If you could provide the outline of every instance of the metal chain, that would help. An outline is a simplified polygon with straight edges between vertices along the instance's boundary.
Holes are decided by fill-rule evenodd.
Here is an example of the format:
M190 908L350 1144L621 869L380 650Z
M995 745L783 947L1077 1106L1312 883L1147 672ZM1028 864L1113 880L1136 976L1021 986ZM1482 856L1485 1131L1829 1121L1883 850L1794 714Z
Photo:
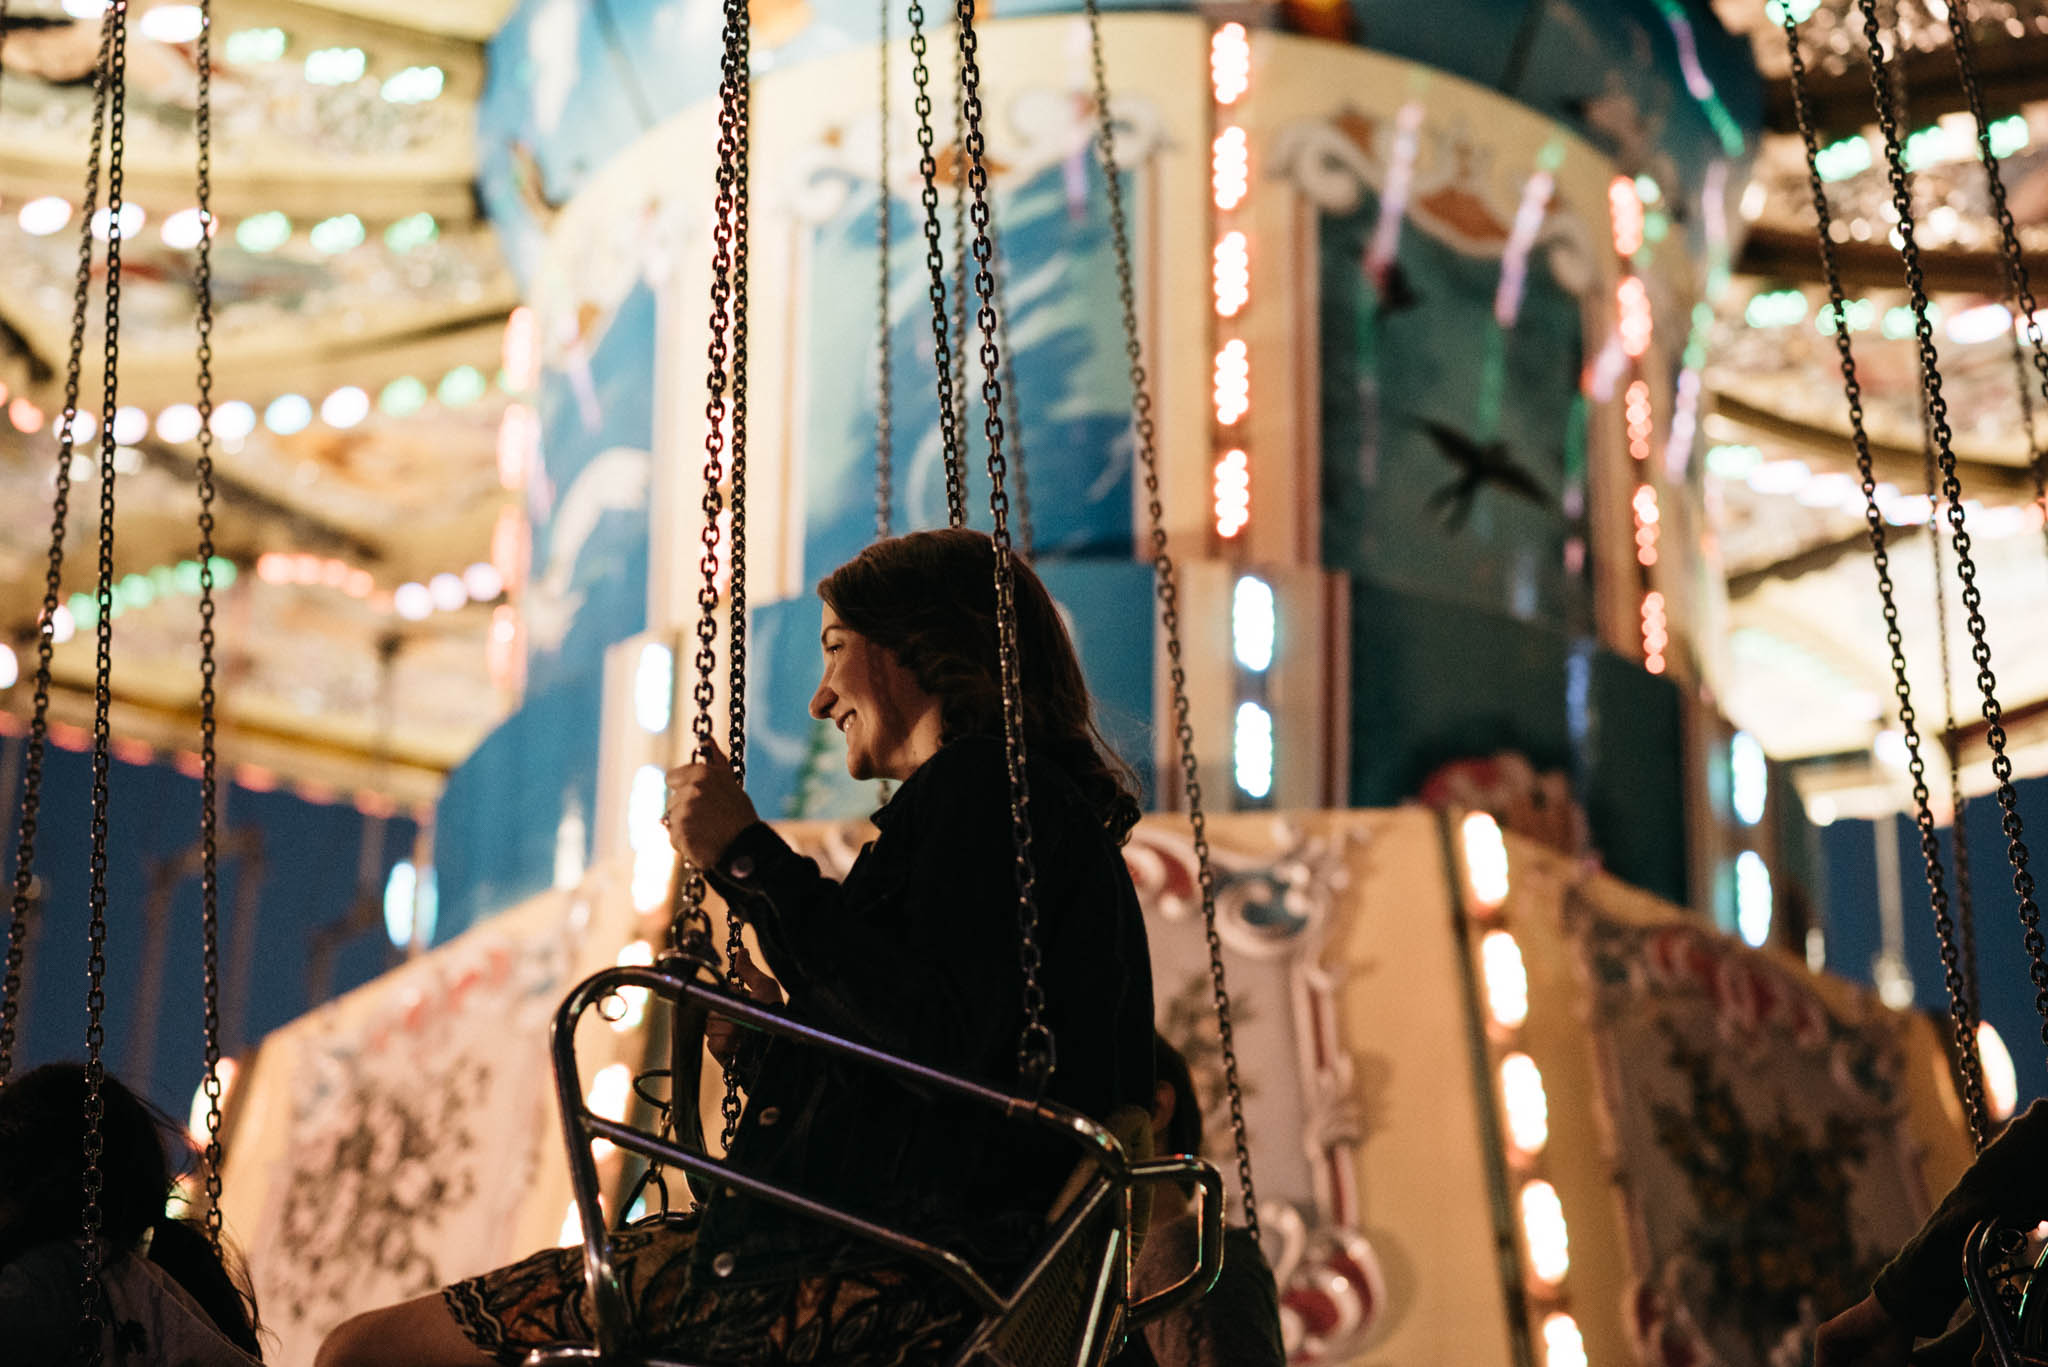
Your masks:
M968 159L966 151L967 126L965 111L966 86L961 43L955 41L954 50L952 192L952 266L951 293L952 387L955 405L954 419L960 435L963 489L960 517L952 522L955 527L965 524L964 468L971 436L966 365L969 345L967 311L971 280L968 234Z
M2035 443L2032 399L2036 381L2044 398L2048 398L2048 346L2036 314L2038 310L1998 161L1993 152L1981 83L1975 64L1974 47L1964 0L1948 5L1947 21L1961 84L1976 127L1976 142L1995 218L1999 227L2000 256L2005 273L2008 297L2018 311L2013 341L2022 414L2038 505L2048 518L2048 470L2044 470L2044 453ZM2024 330L2037 380L2029 380L2018 337Z
M1905 738L1920 847L1950 1005L1951 1045L1962 1087L1964 1112L1975 1145L1980 1151L1988 1137L1988 1117L1974 1032L1968 1025L1967 992L1959 968L1960 961L1915 708L1912 704L1883 518L1875 499L1877 486L1866 428L1860 381L1844 320L1844 293L1831 233L1832 215L1817 165L1818 141L1807 98L1806 68L1789 6L1780 16L1789 49L1789 72L1795 115L1804 143L1809 191L1817 216L1817 238L1834 326L1833 331L1856 459L1865 497L1865 515L1875 569L1901 729Z
M745 703L747 657L745 563L749 166L751 57L748 0L732 0L728 7L728 50L734 49L732 91L734 110L732 289L732 439L730 449L730 495L728 581L727 589L729 754L735 776L744 782L746 758ZM726 1066L721 1104L722 1144L730 1150L742 1115L738 1070ZM745 986L737 965L743 950L741 917L727 905L726 984L736 994L744 994Z
M2044 1043L2048 1043L2048 939L2044 939L2012 773L1981 606L1950 431L1913 222L1896 115L1883 80L1874 80L1878 119L1885 138L1886 161L1901 238L1901 252L1914 313L1927 412L1933 429L1966 620L1970 635L1997 792L2029 962ZM1872 0L1859 0L1873 74L1881 74L1886 62Z
M1954 869L1956 922L1962 994L1973 1039L1981 1016L1973 891L1970 877L1965 820L1967 809L1960 778L1960 755L1949 646L1950 629L1938 511L1938 474L1931 427L1923 410L1923 474L1929 505L1928 529L1930 542L1932 581L1945 722L1941 743L1948 772L1951 807L1951 852Z
M1005 292L1007 261L992 218L990 230L993 252L994 301L998 328L998 344L1002 362L1002 379L1006 436L1010 442L1007 457L1014 484L1017 525L1016 541L1018 553L1028 562L1035 558L1035 541L1014 360L1015 352L1010 342L1008 329L1009 313Z
M42 772L47 743L50 690L56 616L62 604L61 587L75 439L75 422L80 396L93 252L91 225L98 204L104 143L107 87L104 79L110 39L104 19L94 85L94 102L85 192L81 203L79 261L75 275L71 327L58 438L50 544L46 562L45 589L38 630L33 708L24 764L24 780L8 938L4 1003L0 1003L0 1083L11 1074L26 946L27 921L34 892L34 858L39 825Z
M965 138L961 150L967 158L977 325L981 336L982 394L986 407L984 430L988 445L998 647L1018 910L1025 1024L1018 1039L1019 1078L1041 1094L1058 1066L1055 1037L1045 1020L1046 998L1040 978L1042 966L1030 817L1030 793L1015 602L1013 556L1003 439L1001 360L997 337L988 189L973 0L958 0L956 15Z
M922 3L912 0L908 10L920 153L921 197L927 264L930 275L931 319L949 525L964 526L966 515L962 432L956 418L944 254L942 250L930 76Z
M107 930L112 612L114 574L116 447L114 429L118 400L118 348L121 292L127 0L114 0L103 15L102 48L107 54L94 83L105 92L107 135L106 187L107 237L103 319L104 335L100 430L98 563L96 584L95 667L88 906L87 1012L81 1249L80 1328L90 1361L100 1359L102 1189L105 979ZM81 251L91 251L89 222Z
M199 501L197 558L200 568L201 873L204 1065L202 1087L207 1100L204 1164L206 1233L217 1254L222 1250L222 1178L219 983L217 694L214 511L212 334L213 320L211 246L214 224L211 213L211 0L200 0L201 26L197 37L196 200L201 227L194 273L197 326L197 406L201 417L196 467Z
M892 324L890 302L892 199L890 189L890 0L880 0L878 8L878 84L877 255L877 321L876 539L890 537L893 495L893 461Z
M1177 574L1169 550L1159 478L1156 427L1138 323L1132 252L1115 147L1115 131L1104 61L1098 0L1086 0L1096 121L1095 140L1106 186L1132 400L1136 455L1146 491L1152 555L1162 626L1166 634L1176 731L1198 873L1214 1003L1246 1223L1255 1243L1261 1233L1225 968L1217 922L1215 873L1207 836L1179 616Z
M6 943L4 976L0 976L0 1086L4 1086L11 1072L19 995L25 956L26 919L25 914L26 889L21 888L21 869L17 867L17 895L11 899ZM0 0L0 93L4 93L5 57L9 9L8 0ZM38 745L34 772L39 785L41 752ZM61 545L61 521L57 539ZM47 612L43 622L50 621Z

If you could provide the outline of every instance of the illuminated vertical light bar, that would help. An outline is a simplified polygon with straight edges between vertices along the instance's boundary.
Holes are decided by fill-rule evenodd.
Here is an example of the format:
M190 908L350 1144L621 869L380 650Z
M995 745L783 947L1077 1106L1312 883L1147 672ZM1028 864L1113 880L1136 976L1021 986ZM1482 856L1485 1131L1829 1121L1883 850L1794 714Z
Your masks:
M1664 596L1656 590L1648 590L1643 596L1641 604L1641 625L1645 667L1649 673L1662 674L1666 666L1666 652L1669 642Z
M1547 214L1554 187L1554 177L1549 170L1538 170L1526 181L1507 244L1503 251L1501 276L1497 287L1493 314L1502 329L1512 328L1517 320L1525 292L1528 259Z
M1658 561L1659 521L1660 515L1655 490L1651 485L1645 483L1637 486L1632 502L1638 563L1645 568L1655 566Z
M1209 69L1212 94L1212 200L1215 230L1212 246L1213 360L1213 410L1217 436L1212 470L1213 526L1218 539L1232 542L1246 529L1250 514L1250 454L1237 426L1249 410L1250 347L1236 326L1250 304L1251 243L1247 233L1232 222L1250 192L1250 139L1236 111L1250 88L1251 53L1249 32L1241 22L1220 24L1211 34Z
M1470 894L1477 911L1487 913L1497 912L1509 893L1509 863L1503 835L1497 821L1487 812L1473 812L1464 817L1460 827L1460 844Z
M1655 437L1655 419L1649 382L1642 372L1642 361L1649 352L1654 334L1654 308L1647 283L1635 269L1635 260L1644 249L1646 219L1642 197L1633 179L1616 175L1610 182L1608 196L1613 247L1623 271L1615 291L1615 342L1630 378L1622 394L1627 447L1636 474L1630 499L1640 600L1640 625L1644 667L1651 674L1664 674L1668 662L1669 628L1664 595L1654 587L1653 572L1659 561L1661 515L1651 459Z
M1651 453L1653 430L1653 419L1648 381L1638 378L1629 385L1624 398L1629 453L1636 462L1646 461Z

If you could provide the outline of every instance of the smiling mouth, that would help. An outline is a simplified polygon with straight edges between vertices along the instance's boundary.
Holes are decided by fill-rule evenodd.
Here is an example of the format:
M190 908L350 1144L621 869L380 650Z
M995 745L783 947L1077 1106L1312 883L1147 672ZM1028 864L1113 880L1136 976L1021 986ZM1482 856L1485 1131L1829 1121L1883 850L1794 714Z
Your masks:
M854 714L850 711L838 717L835 723L839 731L844 734L851 719Z

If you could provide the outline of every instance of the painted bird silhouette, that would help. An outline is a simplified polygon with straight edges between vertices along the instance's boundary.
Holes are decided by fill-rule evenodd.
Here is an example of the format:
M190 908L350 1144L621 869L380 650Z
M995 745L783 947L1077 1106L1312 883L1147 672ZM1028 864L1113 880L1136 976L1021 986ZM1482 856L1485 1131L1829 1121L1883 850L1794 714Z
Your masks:
M1552 506L1548 493L1536 477L1512 459L1504 442L1497 440L1482 446L1457 429L1434 422L1420 424L1444 456L1459 472L1452 482L1432 494L1427 501L1428 508L1445 510L1445 526L1454 531L1463 527L1481 490L1490 484L1548 510Z

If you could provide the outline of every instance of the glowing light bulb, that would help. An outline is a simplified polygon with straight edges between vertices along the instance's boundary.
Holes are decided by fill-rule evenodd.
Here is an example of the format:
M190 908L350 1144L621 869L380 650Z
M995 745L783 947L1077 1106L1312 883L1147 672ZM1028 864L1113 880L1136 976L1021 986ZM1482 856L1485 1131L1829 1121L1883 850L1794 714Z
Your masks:
M1548 1115L1547 1098L1539 1069L1527 1054L1516 1052L1503 1057L1500 1068L1500 1085L1510 1138L1518 1150L1532 1156L1541 1152L1548 1142Z
M1773 914L1773 891L1768 867L1760 854L1753 850L1744 850L1737 856L1735 868L1736 908L1737 929L1745 943L1755 947L1761 947L1769 938Z
M1212 272L1215 313L1222 317L1235 317L1245 307L1249 297L1249 268L1247 240L1244 233L1234 230L1224 234L1214 247Z
M1518 1203L1531 1271L1535 1278L1546 1285L1555 1286L1564 1279L1570 1264L1568 1231L1560 1201L1554 1188L1547 1181L1535 1180L1522 1186Z
M428 617L433 612L433 601L431 593L426 585L413 581L401 585L393 592L393 609L402 619L417 621Z
M1541 1332L1545 1347L1544 1367L1588 1367L1588 1359L1582 1333L1571 1315L1560 1312L1547 1316L1542 1323Z
M291 435L301 431L310 425L313 417L312 405L308 399L298 394L286 394L275 399L265 408L264 423L276 435Z
M1507 1029L1518 1029L1526 1022L1529 1009L1529 994L1527 974L1519 945L1505 929L1487 932L1481 942L1481 964L1490 1015L1496 1024Z
M1464 817L1460 829L1460 840L1468 884L1473 898L1479 909L1488 912L1496 910L1505 902L1510 890L1508 854L1501 829L1494 817L1484 812L1472 812Z
M1249 521L1249 475L1247 454L1241 449L1232 449L1217 460L1213 474L1213 493L1215 524L1218 534L1225 538L1234 538Z
M1233 125L1221 131L1212 143L1212 194L1216 207L1228 211L1237 208L1249 191L1249 160L1248 139L1243 128Z
M1246 701L1239 704L1235 719L1233 751L1237 786L1249 797L1262 800L1270 794L1274 775L1274 741L1272 716L1265 708L1254 702Z
M321 419L335 429L347 430L361 423L368 415L370 403L367 393L359 387L351 385L336 389L323 400L320 409Z
M1213 96L1218 105L1232 105L1245 93L1249 83L1250 54L1248 34L1243 24L1233 21L1219 27L1212 36L1210 62Z
M1274 593L1270 585L1258 577L1247 575L1238 579L1233 592L1232 627L1234 656L1240 665L1255 672L1263 672L1271 665L1274 652L1277 613Z
M160 226L160 237L166 246L176 250L184 250L198 246L203 238L210 235L212 225L197 207L191 207L171 213Z
M202 419L197 408L190 404L179 403L171 405L160 411L156 421L156 431L159 438L167 443L182 444L194 440L198 435L202 425Z
M1979 1021L1977 1038L1987 1101L1993 1120L2000 1121L2010 1118L2016 1107L2018 1097L2016 1069L2013 1058L1995 1027L1988 1021Z
M660 734L666 732L672 720L674 686L674 653L668 646L660 642L650 642L643 645L636 664L634 690L636 721L647 734Z
M60 196L44 196L29 201L22 206L18 214L18 222L23 231L36 236L46 236L58 232L70 222L74 207Z
M1235 425L1249 409L1249 366L1247 345L1242 339L1231 339L1216 355L1214 365L1214 404L1217 421L1224 426Z

